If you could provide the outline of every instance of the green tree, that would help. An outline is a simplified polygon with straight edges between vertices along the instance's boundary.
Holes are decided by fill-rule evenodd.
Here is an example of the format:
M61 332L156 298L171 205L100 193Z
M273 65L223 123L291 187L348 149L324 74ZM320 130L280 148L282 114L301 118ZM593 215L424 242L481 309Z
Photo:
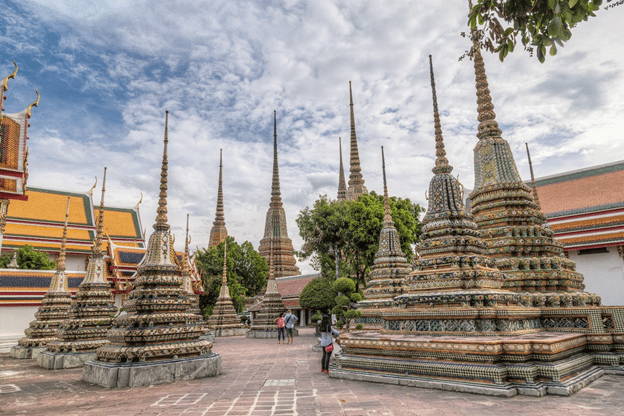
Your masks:
M358 301L362 300L361 294L356 291L356 284L352 279L345 277L336 280L333 284L333 288L338 294L335 299L336 305L332 310L332 314L336 315L337 318L346 322L346 330L349 330L351 320L362 316L362 312L354 308Z
M478 35L482 47L491 52L499 54L499 58L502 62L509 52L513 52L519 39L527 52L534 53L540 62L544 62L547 51L554 56L557 52L557 44L561 47L572 37L571 29L581 22L593 17L603 2L602 0L476 0L475 5L471 7L468 18L471 29L477 29ZM605 8L624 4L624 0L619 0Z
M30 245L26 245L17 250L17 262L20 269L51 270L56 269L56 262L49 260L46 254L34 249L34 247ZM12 253L9 255L2 255L0 258L0 268L6 268L12 259Z
M321 311L324 313L328 313L336 305L335 300L337 293L333 286L333 279L325 277L320 277L312 280L304 287L299 297L299 303L302 307L317 311Z
M335 248L338 252L339 271L341 276L349 276L355 281L357 293L365 284L365 278L370 272L379 243L379 236L383 225L384 211L383 196L372 192L368 195L364 195L355 201L346 201L342 203L330 200L325 196L320 196L311 209L307 207L301 211L296 221L304 243L300 251L295 253L302 260L312 259L313 268L322 272L324 276L335 277ZM390 209L401 243L401 247L409 261L413 255L411 246L417 242L421 231L419 215L422 210L418 204L413 204L410 200L392 197L390 201Z
M242 311L245 298L253 296L259 292L266 284L268 273L268 267L266 262L253 247L251 243L246 240L241 246L231 237L227 237L227 278L230 295L237 311ZM201 272L205 294L200 296L200 307L206 316L211 315L219 295L222 282L223 270L223 262L224 242L215 247L198 251L196 259L198 267Z

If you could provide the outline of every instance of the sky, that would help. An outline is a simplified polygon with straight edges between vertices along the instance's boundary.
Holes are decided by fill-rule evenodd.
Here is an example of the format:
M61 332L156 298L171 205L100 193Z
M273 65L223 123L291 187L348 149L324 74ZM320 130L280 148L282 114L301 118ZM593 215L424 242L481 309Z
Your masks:
M32 110L29 133L29 186L86 192L108 166L106 206L134 207L143 193L140 215L149 237L156 213L163 145L164 111L169 110L169 220L173 233L183 237L188 212L193 245L206 247L215 214L219 164L219 149L223 148L223 181L226 227L239 244L248 239L257 249L269 205L272 169L273 109L277 114L280 181L289 234L296 249L302 244L295 221L300 211L324 194L336 199L339 166L338 137L343 138L343 157L348 181L349 145L349 84L352 80L357 137L365 186L380 193L383 189L380 146L384 146L389 193L426 206L425 191L432 176L435 150L428 54L433 55L438 100L448 159L462 183L471 190L474 182L473 157L478 122L472 61L458 59L471 45L460 33L467 30L467 1L419 2L404 0L329 0L221 1L25 0L5 3L0 20L0 79L13 72L13 59L20 65L16 80L9 80L5 112L17 113L35 100L35 87L41 94L40 106ZM624 159L624 41L624 7L615 7L575 27L571 40L543 65L519 47L501 63L495 55L485 54L485 64L498 122L510 144L521 176L527 180L530 174L523 143L528 142L536 176L540 177ZM313 272L308 263L298 263L303 272Z

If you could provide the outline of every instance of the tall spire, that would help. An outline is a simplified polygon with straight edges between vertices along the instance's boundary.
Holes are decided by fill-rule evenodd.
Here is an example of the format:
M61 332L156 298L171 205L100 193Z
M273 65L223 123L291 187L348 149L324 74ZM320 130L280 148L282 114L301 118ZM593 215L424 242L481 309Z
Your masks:
M216 247L227 238L227 230L225 226L223 197L222 174L222 149L220 149L219 179L218 180L218 193L215 219L210 233L209 248Z
M277 143L276 120L276 112L274 109L274 146L273 169L272 182L271 199L270 206L273 208L281 208L282 206L279 177L278 156Z
M104 166L104 170L102 186L102 192L100 204L99 209L97 227L96 232L96 236L93 249L93 256L102 256L102 243L103 231L104 209L105 185L107 168Z
M168 111L166 111L163 158L162 162L160 188L159 199L157 211L156 222L153 226L155 230L168 230L169 226L167 222L167 185L168 163L168 156L167 152L168 142Z
M480 140L489 137L500 137L502 132L495 118L494 106L492 102L483 59L481 53L479 42L479 35L476 29L472 31L473 55L477 93L478 115L479 126L477 136Z
M535 181L531 158L530 155L528 143L525 143L526 147L529 166L530 167L531 183L533 199L539 210L541 207L539 200Z
M361 171L360 160L359 156L355 126L355 122L353 100L351 82L349 80L350 104L350 129L351 133L350 142L350 173L347 192L347 199L354 200L363 194L368 194L367 190L364 186L364 180Z
M432 90L434 123L435 129L436 153L436 159L435 166L432 170L434 174L443 173L450 173L453 168L449 164L446 154L444 144L439 113L438 108L434 74L431 55L429 55L430 71L430 78Z
M340 157L339 178L338 195L337 197L338 201L344 201L346 198L347 189L346 184L343 165L342 150L341 143L341 139L339 136L339 153Z
M60 252L57 261L57 269L56 267L57 272L61 273L66 271L66 266L65 262L66 258L66 250L67 230L69 213L70 199L68 196L67 202L67 206L66 211L65 220L61 242Z
M390 227L394 225L390 210L386 176L385 164L385 160L383 146L381 146L382 160L383 181L384 185L384 222L383 227Z
M190 278L190 271L188 255L189 243L190 243L189 238L189 220L190 214L187 214L187 218L185 240L185 244L184 251L182 255L181 275L186 279L184 283L188 293L193 292L192 289L188 290L192 286Z

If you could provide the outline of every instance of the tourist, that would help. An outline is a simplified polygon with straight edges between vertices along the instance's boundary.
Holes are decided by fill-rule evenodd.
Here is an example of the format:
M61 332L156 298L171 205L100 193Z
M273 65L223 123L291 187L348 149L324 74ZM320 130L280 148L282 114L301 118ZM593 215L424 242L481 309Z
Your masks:
M293 342L293 338L294 326L298 318L293 314L291 309L289 309L288 312L284 318L286 329L287 344L292 344Z
M277 323L278 329L278 344L280 344L280 337L286 344L285 333L284 313L280 313L280 314L274 321L274 323Z
M323 350L323 354L321 363L322 367L322 373L328 374L329 363L333 350L333 342L332 335L339 337L340 332L331 327L331 320L329 315L325 314L322 318L320 325L321 341L321 346Z

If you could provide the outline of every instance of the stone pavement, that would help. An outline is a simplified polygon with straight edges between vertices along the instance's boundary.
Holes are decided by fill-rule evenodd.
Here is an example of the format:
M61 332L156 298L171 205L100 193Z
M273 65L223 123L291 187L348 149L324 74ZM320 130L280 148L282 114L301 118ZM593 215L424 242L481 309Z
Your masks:
M274 339L248 339L242 336L216 339L213 351L222 355L223 363L223 374L217 377L141 388L109 390L81 382L82 369L49 371L40 368L31 360L10 359L7 354L0 354L0 415L101 415L105 416L130 415L232 416L243 415L257 416L270 415L326 416L341 415L391 416L414 415L546 415L561 416L584 415L624 415L624 377L606 376L596 381L571 397L548 396L541 398L517 396L508 399L451 392L334 379L320 373L320 354L312 351L311 346L315 341L311 329L303 329L293 345L278 345Z

